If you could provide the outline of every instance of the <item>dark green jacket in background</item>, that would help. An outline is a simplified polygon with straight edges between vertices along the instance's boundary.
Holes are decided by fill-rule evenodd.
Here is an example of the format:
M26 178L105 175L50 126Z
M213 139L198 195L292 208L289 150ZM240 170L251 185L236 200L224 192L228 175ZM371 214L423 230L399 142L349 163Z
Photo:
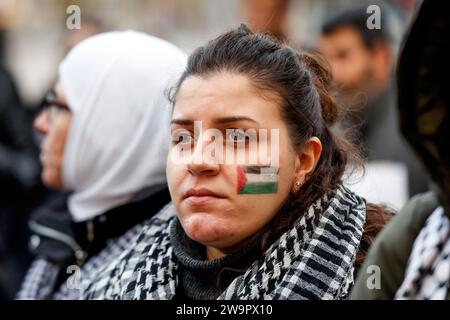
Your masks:
M374 242L364 263L360 270L356 283L351 295L351 299L394 299L396 291L398 290L404 279L407 263L415 240L426 220L433 211L440 205L436 196L432 191L424 194L413 197L408 203L392 220L380 234ZM370 289L375 283L374 277L376 268L370 267L376 265L379 269L379 289L375 288ZM450 299L450 290L447 294L447 299Z

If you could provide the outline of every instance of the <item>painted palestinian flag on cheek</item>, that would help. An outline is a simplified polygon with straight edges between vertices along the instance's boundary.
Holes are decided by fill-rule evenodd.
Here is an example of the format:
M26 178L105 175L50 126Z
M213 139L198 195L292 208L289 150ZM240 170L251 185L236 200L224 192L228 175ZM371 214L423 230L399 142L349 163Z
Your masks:
M278 184L278 177L279 169L278 167L256 166L237 166L237 190L238 194L271 194L277 192Z

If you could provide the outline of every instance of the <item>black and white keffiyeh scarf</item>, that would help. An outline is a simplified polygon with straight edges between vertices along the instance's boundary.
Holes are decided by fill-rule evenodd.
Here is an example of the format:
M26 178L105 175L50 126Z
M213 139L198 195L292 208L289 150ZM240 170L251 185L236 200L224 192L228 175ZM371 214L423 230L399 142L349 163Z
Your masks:
M414 243L408 263L404 280L397 292L395 298L402 300L409 299L432 300L442 300L446 298L450 285L450 222L442 206L438 207L428 218Z
M364 200L345 187L341 185L334 194L325 196L314 203L296 223L294 227L286 232L270 246L261 259L254 262L244 274L237 277L219 297L219 299L278 299L346 299L353 282L353 267L363 233L366 211ZM123 254L117 262L104 269L95 279L85 284L84 299L171 299L175 296L178 280L179 264L174 254L169 235L170 227L177 217L174 206L170 204L152 219L138 239L135 246Z

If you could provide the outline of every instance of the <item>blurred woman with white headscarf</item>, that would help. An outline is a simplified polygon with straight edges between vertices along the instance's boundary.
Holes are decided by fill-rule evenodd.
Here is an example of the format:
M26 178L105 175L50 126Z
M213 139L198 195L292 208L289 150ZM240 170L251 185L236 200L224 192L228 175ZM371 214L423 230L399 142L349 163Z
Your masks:
M29 270L18 295L18 299L78 298L81 290L80 277L89 278L89 274L114 260L122 251L133 243L142 223L158 212L170 199L166 184L165 167L169 140L168 129L170 118L170 107L165 95L165 89L172 84L183 70L186 60L185 54L170 43L148 35L132 31L102 33L83 41L71 50L59 67L59 80L53 92L45 101L45 107L35 122L36 130L45 135L41 148L41 161L43 165L42 180L48 186L64 192L34 214L30 224L33 234L30 243L36 259Z

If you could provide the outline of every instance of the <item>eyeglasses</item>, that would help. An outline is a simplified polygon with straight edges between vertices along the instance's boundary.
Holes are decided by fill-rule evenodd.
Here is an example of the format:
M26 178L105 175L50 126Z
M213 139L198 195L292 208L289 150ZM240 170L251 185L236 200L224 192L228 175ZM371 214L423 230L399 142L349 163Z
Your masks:
M58 99L54 90L51 90L46 96L42 102L40 107L42 111L46 110L48 118L48 121L51 122L55 121L60 115L71 111L68 105L58 100Z

